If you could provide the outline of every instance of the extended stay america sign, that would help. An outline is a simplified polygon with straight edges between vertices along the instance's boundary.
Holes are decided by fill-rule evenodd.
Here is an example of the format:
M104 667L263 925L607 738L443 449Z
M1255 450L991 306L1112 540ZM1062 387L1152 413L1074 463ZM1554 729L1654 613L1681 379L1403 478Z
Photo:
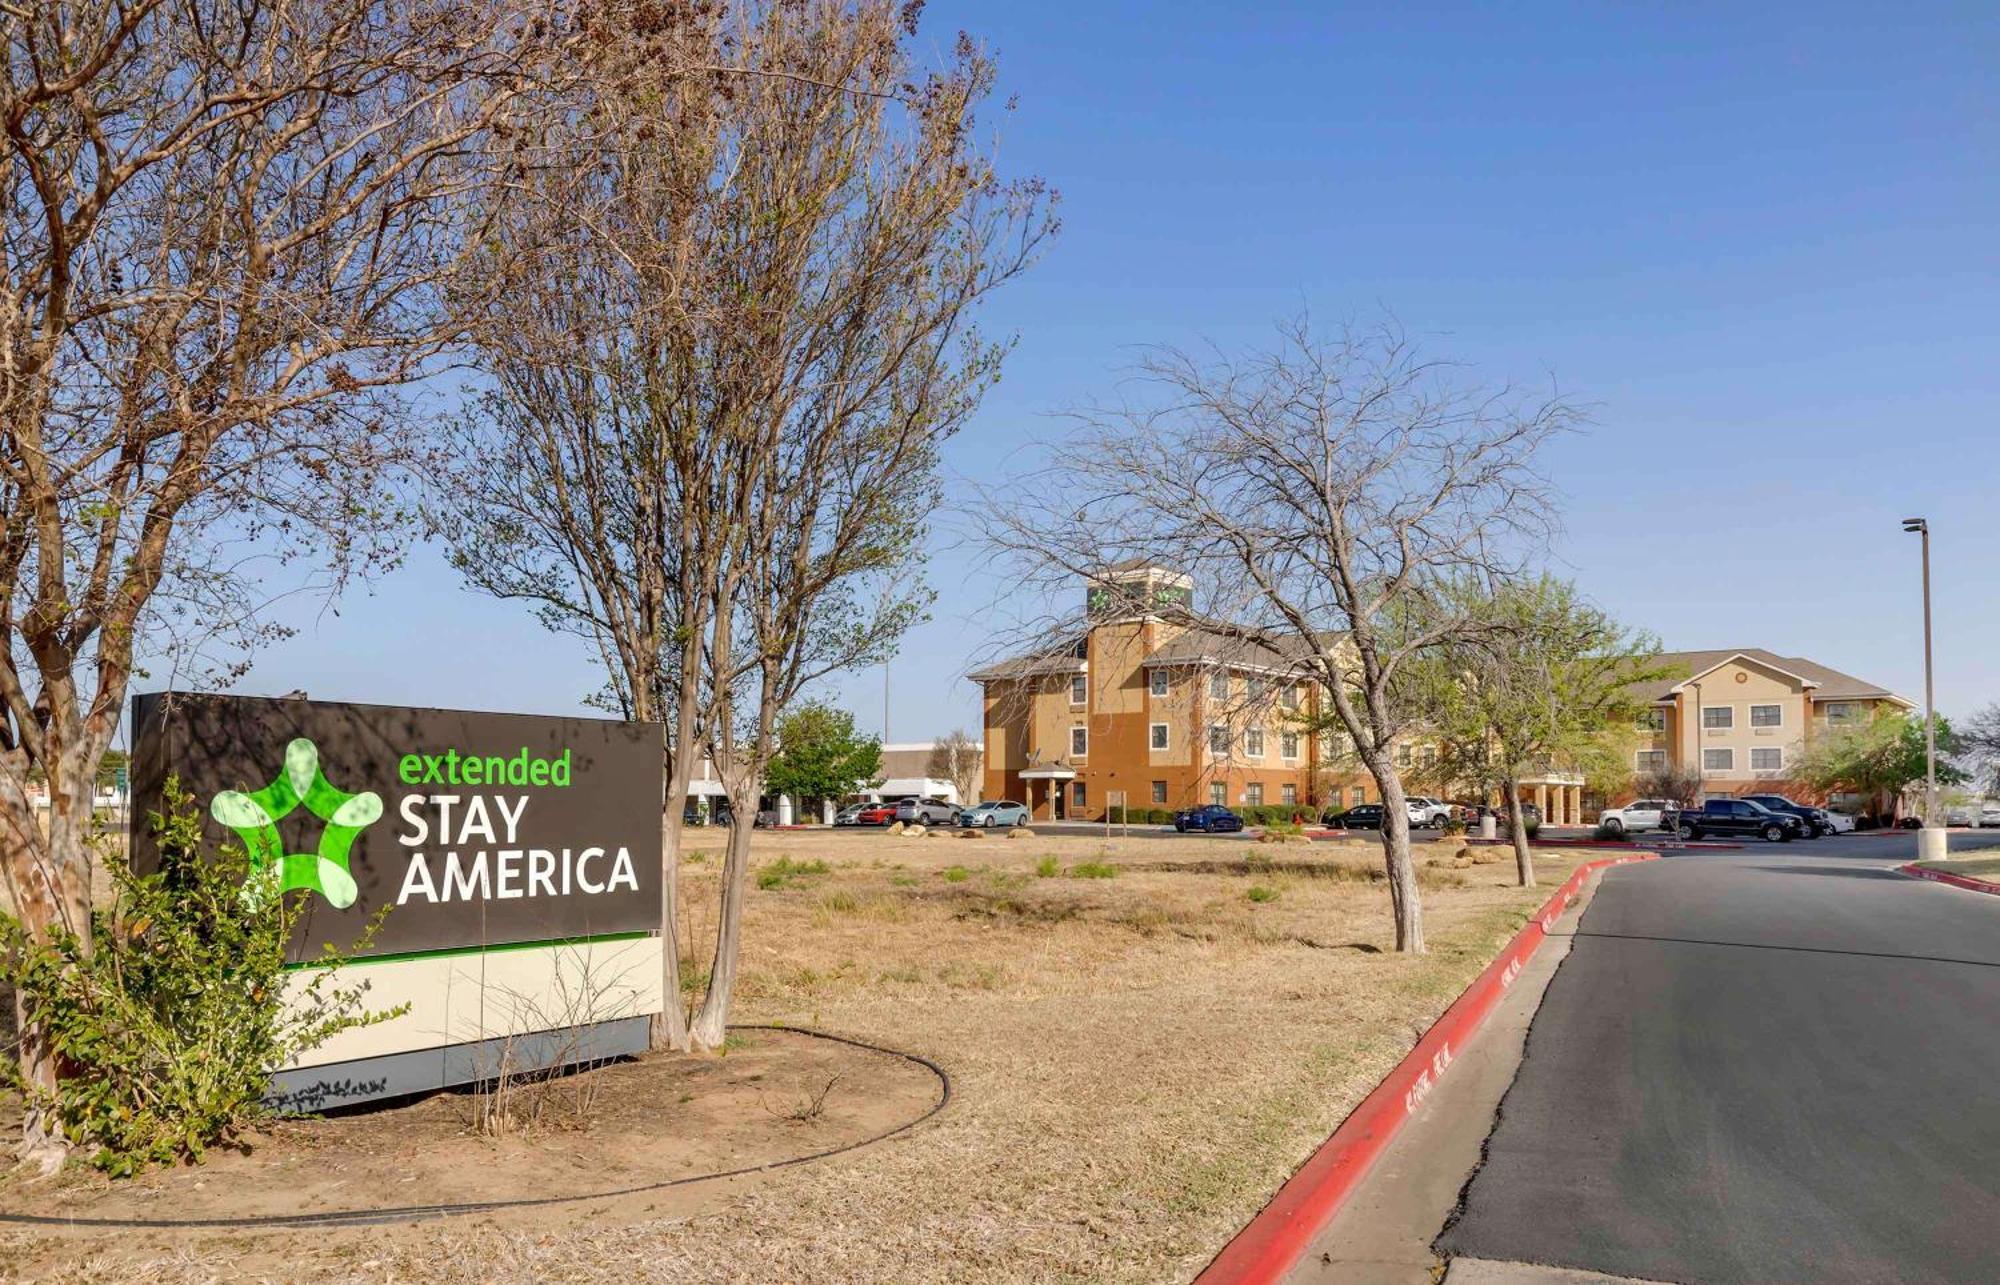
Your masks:
M368 954L383 954L578 939L660 928L660 810L663 788L661 729L657 724L175 693L134 698L132 860L144 870L158 859L149 817L160 811L169 773L192 795L210 845L240 844L252 859L249 897L304 893L291 958L309 962L328 942L345 951L380 909L390 908Z

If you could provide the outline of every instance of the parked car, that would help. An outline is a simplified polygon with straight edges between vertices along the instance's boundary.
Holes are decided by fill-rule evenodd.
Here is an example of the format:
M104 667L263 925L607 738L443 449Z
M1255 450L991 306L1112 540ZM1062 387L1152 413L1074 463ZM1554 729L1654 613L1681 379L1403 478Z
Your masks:
M1832 833L1837 834L1854 832L1857 827L1857 818L1852 814L1837 810L1829 809L1827 813L1827 819L1832 828ZM2000 825L2000 820L1995 822Z
M896 804L888 801L878 801L861 805L857 811L853 824L860 826L887 826L896 819Z
M1799 817L1805 824L1805 838L1815 838L1834 833L1833 823L1824 809L1796 803L1784 796L1769 794L1754 794L1741 796L1749 801L1757 803L1775 812L1788 813Z
M959 825L964 827L985 828L1028 825L1030 818L1029 809L1019 802L987 800L961 811L957 819Z
M1354 830L1359 829L1382 829L1385 809L1379 804L1359 804L1342 811L1330 812L1323 817L1323 824L1331 828Z
M1666 812L1663 822L1686 840L1698 839L1708 835L1760 836L1771 842L1788 841L1806 834L1804 821L1794 814L1776 812L1745 799L1721 798L1707 800L1698 807L1683 809L1677 807Z
M732 812L726 800L718 797L712 800L710 808L705 817L699 807L691 802L684 806L683 817L684 824L691 827L698 827L704 825L726 827L731 824Z
M1406 801L1410 824L1417 828L1438 828L1454 816L1453 805L1427 796L1409 796Z
M1944 825L1954 827L1977 827L1980 823L1980 808L1975 804L1952 804L1945 809Z
M895 819L908 824L940 825L949 824L954 820L957 810L953 804L941 798L911 796L896 804Z
M1981 806L1978 824L1982 827L2000 827L2000 802L1987 802Z
M1239 832L1244 828L1240 817L1224 805L1207 805L1175 813L1174 827L1178 832L1197 831L1208 833Z
M833 820L833 826L853 826L858 824L858 817L861 812L870 805L864 803L850 804L837 812Z
M1639 799L1617 808L1604 810L1600 816L1599 825L1608 835L1617 836L1630 832L1645 832L1661 828L1663 815L1671 805L1671 801L1662 799Z

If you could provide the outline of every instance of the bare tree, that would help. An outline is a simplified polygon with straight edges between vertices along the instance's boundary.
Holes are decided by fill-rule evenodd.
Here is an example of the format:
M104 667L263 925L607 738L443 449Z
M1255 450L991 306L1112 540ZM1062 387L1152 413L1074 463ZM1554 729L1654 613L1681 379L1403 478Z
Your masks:
M983 773L983 749L981 743L973 738L963 728L956 728L936 742L929 757L926 772L929 777L950 781L956 788L961 805L969 805L978 800Z
M478 588L533 603L550 626L580 633L602 656L612 708L669 723L670 786L663 816L667 1012L655 1029L655 1046L720 1045L736 968L750 834L778 717L818 677L884 657L927 601L916 573L925 519L937 501L937 446L970 415L1003 354L970 326L977 302L1024 267L1053 225L1039 185L1002 183L974 137L975 111L992 90L994 64L966 39L933 71L918 67L911 49L917 9L880 0L687 7L602 53L574 96L543 113L518 182L522 198L498 239L518 269L481 342L495 388L463 426L467 470L453 538L456 560ZM711 759L733 805L715 952L705 999L693 1023L679 1006L676 886L682 798L695 762Z
M272 7L211 0L55 0L0 9L6 270L0 293L0 745L0 867L11 903L32 933L90 933L87 844L93 783L140 657L219 630L244 643L258 635L260 555L324 557L331 582L394 557L407 522L394 503L399 475L418 460L420 439L400 394L460 332L445 298L467 232L465 195L485 181L490 126L504 113L523 69L523 27L502 4L428 0L387 7L364 0L306 0ZM58 1068L38 1032L23 1030L21 1067L30 1084L50 1086ZM47 1121L30 1106L24 1144L47 1163L61 1156ZM26 793L29 773L44 773L51 801L45 829Z
M1468 575L1501 581L1519 573L1553 527L1548 484L1534 466L1537 447L1578 420L1578 411L1560 398L1484 388L1459 378L1453 367L1424 359L1401 333L1387 328L1320 339L1303 319L1283 326L1274 349L1241 357L1155 349L1135 371L1140 399L1086 408L1046 473L992 498L983 525L1025 576L1053 587L1137 558L1187 572L1194 581L1194 601L1176 614L1218 634L1266 644L1311 678L1321 701L1319 727L1342 733L1379 787L1386 814L1382 840L1398 950L1422 951L1424 940L1396 747L1420 714L1396 695L1399 672L1426 650L1491 628L1454 605L1444 586Z

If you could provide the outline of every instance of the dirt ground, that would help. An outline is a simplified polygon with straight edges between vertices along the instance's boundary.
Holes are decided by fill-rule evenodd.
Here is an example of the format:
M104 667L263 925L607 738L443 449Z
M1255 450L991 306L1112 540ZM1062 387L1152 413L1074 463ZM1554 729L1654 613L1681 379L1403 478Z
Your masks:
M736 1020L803 1024L927 1055L953 1077L954 1101L937 1117L886 1143L800 1166L637 1197L430 1223L278 1233L123 1233L0 1231L0 1277L341 1280L1161 1280L1189 1278L1383 1074L1587 850L1552 851L1538 863L1543 889L1514 889L1511 852L1481 849L1491 863L1454 868L1446 845L1421 847L1429 955L1395 956L1377 848L1368 842L1262 845L1227 839L962 838L796 832L758 835ZM725 1126L716 1113L775 1119L752 1094L682 1102L671 1087L686 1076L744 1074L732 1055L691 1069L675 1058L648 1100L659 1133L687 1140ZM697 834L687 868L683 939L697 954L710 946L720 835ZM644 1155L624 1123L560 1140L569 1166L594 1137L625 1174L692 1156L681 1143ZM412 1184L396 1169L428 1145L413 1133L404 1152L385 1152L383 1203L406 1203L412 1185L441 1200L454 1164L434 1163ZM503 1168L537 1156L535 1142L511 1149L462 1135L456 1163ZM745 1052L780 1064L791 1054L776 1041ZM817 1071L785 1070L792 1097Z

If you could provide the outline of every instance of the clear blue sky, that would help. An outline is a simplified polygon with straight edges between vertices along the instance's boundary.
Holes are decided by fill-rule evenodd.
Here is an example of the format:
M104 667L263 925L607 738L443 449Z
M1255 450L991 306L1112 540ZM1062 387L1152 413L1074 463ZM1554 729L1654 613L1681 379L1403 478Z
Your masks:
M1896 519L1920 511L1934 522L1939 708L1954 714L2000 696L2000 8L1967 5L1386 5L961 2L931 4L923 37L944 46L963 25L996 49L1019 110L1000 122L1007 167L1043 175L1062 191L1065 231L1044 262L986 313L988 328L1020 336L1004 380L948 454L955 473L992 479L1026 435L1056 432L1051 413L1105 389L1138 344L1208 338L1233 347L1263 340L1273 318L1305 306L1329 321L1391 313L1434 352L1468 359L1490 378L1544 379L1597 406L1592 433L1559 444L1547 461L1571 499L1556 565L1607 608L1676 647L1761 646L1822 661L1922 699L1918 548ZM583 649L543 633L524 612L467 594L434 551L419 550L408 565L265 653L240 691L565 713L599 682ZM910 740L978 722L976 691L961 676L984 638L995 589L976 552L941 541L930 572L946 595L894 666L892 739ZM883 684L879 669L823 692L879 727Z

